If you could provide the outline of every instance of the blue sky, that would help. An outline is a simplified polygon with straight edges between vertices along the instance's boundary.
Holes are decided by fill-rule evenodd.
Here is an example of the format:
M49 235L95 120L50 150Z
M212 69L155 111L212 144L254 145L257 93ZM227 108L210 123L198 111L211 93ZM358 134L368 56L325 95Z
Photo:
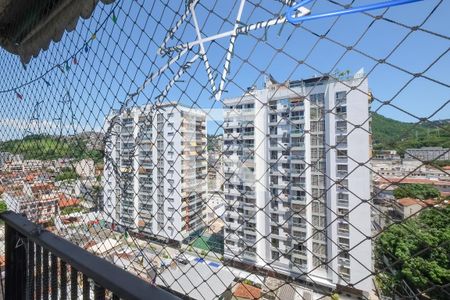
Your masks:
M413 116L427 117L443 106L433 119L450 118L450 105L444 105L450 97L450 56L448 52L450 31L448 16L450 1L426 0L421 2L389 9L385 16L388 20L376 20L363 14L358 14L307 22L298 27L287 24L238 36L223 98L238 96L248 87L255 84L261 87L265 75L270 74L279 81L306 78L340 69L355 72L362 68L369 74L369 85L375 97L381 101L391 101L392 105L380 107L378 100L374 102L373 109L386 116L403 121L418 122ZM112 5L99 5L90 19L79 22L75 31L65 35L60 43L55 44L30 62L25 71L16 58L1 50L0 91L0 120L1 139L12 138L30 128L41 126L41 131L49 133L99 129L111 107L118 108L127 95L142 85L146 77L163 66L169 59L156 54L167 31L184 11L184 1L170 1L170 7L159 1L120 1ZM222 104L212 99L203 62L198 59L168 93L167 99L180 102L188 106L220 109ZM239 1L212 1L202 0L196 9L203 37L233 29ZM248 24L273 18L285 12L286 7L274 0L248 0L244 8L242 22ZM229 40L225 38L205 45L211 65L217 76L216 85L218 85ZM152 103L174 75L168 71L148 85L136 98L136 104ZM170 46L195 40L195 30L189 17L169 42ZM313 14L338 9L336 5L324 0L317 0L313 7ZM182 64L195 55L190 52L171 68L176 73ZM41 102L39 115L40 121L30 121L37 102ZM54 66L68 61L69 69L64 72ZM408 26L417 26L424 22L421 29L409 34ZM415 73L422 72L434 65L420 77L414 79L408 72ZM24 84L16 90L25 99L19 100L11 89ZM378 1L355 1L355 6ZM97 27L96 40L88 39ZM376 60L388 57L385 64L378 64ZM354 45L354 50L348 51L342 46ZM117 17L117 23L112 22L112 13ZM87 40L89 45L86 53L84 45ZM383 10L370 12L376 16ZM351 1L339 0L343 5ZM44 74L45 80L37 79ZM78 61L73 65L73 56Z

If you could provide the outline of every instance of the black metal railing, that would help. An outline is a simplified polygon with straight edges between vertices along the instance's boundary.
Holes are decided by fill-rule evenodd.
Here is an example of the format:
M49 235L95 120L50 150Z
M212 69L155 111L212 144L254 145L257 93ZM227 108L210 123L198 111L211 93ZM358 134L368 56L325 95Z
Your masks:
M5 299L21 300L26 299L93 299L133 299L180 299L170 293L151 284L100 258L31 222L24 217L12 212L4 212L0 217L5 223Z

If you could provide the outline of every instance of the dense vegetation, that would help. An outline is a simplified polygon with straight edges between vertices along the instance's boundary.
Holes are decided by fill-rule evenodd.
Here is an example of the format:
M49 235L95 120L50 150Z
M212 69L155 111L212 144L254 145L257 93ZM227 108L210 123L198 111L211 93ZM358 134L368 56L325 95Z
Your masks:
M450 276L450 206L442 209L435 208L425 210L417 217L409 219L400 224L395 224L382 233L376 242L375 251L377 267L382 271L378 277L378 281L386 294L396 294L400 299L406 298L404 285L407 284L415 293L422 292L432 299L448 299ZM446 284L448 287L440 287ZM446 289L446 293L441 289Z
M55 177L55 181L74 180L78 179L79 177L79 175L71 168L63 168Z
M424 122L419 124L402 122L388 118L376 113L372 113L372 122L373 144L374 150L387 150L394 149L403 155L406 148L418 148L428 146L435 146L450 147L450 124L449 120L429 122ZM31 135L19 140L6 141L0 144L0 151L10 152L16 154L23 154L26 159L47 159L72 158L76 159L91 158L97 163L103 161L103 156L101 138L94 135L100 133L90 133L94 140L100 140L95 148L86 147L89 142L89 137L80 135L73 137L59 137L44 135ZM207 146L209 151L218 151L221 144L221 135L207 135Z
M386 150L395 149L401 154L403 154L407 148L415 148L437 146L450 147L450 125L449 121L444 121L426 122L418 124L402 122L388 118L376 113L372 113L372 120L373 146L374 150Z
M405 198L409 197L409 198L428 199L440 197L440 193L438 189L431 185L425 184L403 184L396 188L393 192L393 194L396 199Z
M66 208L62 208L60 212L61 215L69 215L69 214L82 212L85 210L81 207L64 207Z
M0 151L13 153L14 154L22 154L25 159L51 160L53 159L68 158L79 159L90 158L97 162L101 162L103 159L103 155L102 151L94 149L90 150L86 147L86 143L81 140L71 139L69 140L64 138L44 135L32 135L19 140L13 140L4 142L0 144Z
M2 200L0 200L0 213L2 213L6 211L7 211L7 207L6 203ZM0 220L0 224L3 224L4 223L3 220Z
M221 143L222 135L207 135L207 150L210 151L221 151Z
M1 200L0 203L0 213L7 211L7 206L5 202Z

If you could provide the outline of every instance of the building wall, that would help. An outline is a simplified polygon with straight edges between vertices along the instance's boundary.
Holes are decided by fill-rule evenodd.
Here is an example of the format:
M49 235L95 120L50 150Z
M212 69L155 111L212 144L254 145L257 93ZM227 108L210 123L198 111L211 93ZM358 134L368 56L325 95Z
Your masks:
M290 86L268 82L265 89L252 91L244 96L225 100L224 151L225 196L227 201L225 233L225 257L251 263L287 274L299 274L307 271L313 276L335 283L344 283L343 278L364 290L371 290L371 243L364 238L370 235L370 205L364 202L370 199L370 172L363 164L370 159L368 88L367 82L356 79L347 81L345 85L340 83L316 80L296 83ZM243 162L247 151L252 168ZM247 136L243 134L248 127L252 128L253 134ZM351 256L342 252L342 248L351 249ZM358 86L359 91L351 91L348 86ZM330 269L324 262L332 260Z
M173 104L169 103L156 106L149 106L133 109L116 116L111 115L105 125L106 132L112 122L117 122L116 127L106 145L107 157L105 161L105 187L104 191L105 211L110 220L133 229L164 238L181 241L203 226L201 218L206 187L206 155L201 155L200 147L206 149L206 119L203 113Z
M77 174L82 177L86 178L87 177L94 177L95 175L95 165L93 160L91 159L83 159L75 164L75 169Z
M33 195L30 191L29 186L25 184L23 191L4 192L3 197L8 209L19 214L25 214L27 218L34 222L40 223L44 223L49 221L55 216L58 198L58 194L53 192L46 193Z
M409 205L407 206L403 206L399 204L397 204L396 209L402 219L406 219L413 215L414 215L421 211L424 207L418 204Z
M412 159L416 159L421 161L444 160L450 160L450 149L448 148L436 147L422 147L424 148L412 149L406 149L405 154L405 158Z

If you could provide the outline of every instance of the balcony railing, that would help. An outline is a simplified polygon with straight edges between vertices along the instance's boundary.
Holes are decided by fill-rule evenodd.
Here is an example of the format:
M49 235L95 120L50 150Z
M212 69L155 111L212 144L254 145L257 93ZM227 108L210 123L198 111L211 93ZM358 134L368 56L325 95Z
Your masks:
M101 258L96 256L31 222L24 217L15 213L7 212L0 215L5 224L5 299L21 300L26 299L151 299L179 299L179 298L133 275Z

